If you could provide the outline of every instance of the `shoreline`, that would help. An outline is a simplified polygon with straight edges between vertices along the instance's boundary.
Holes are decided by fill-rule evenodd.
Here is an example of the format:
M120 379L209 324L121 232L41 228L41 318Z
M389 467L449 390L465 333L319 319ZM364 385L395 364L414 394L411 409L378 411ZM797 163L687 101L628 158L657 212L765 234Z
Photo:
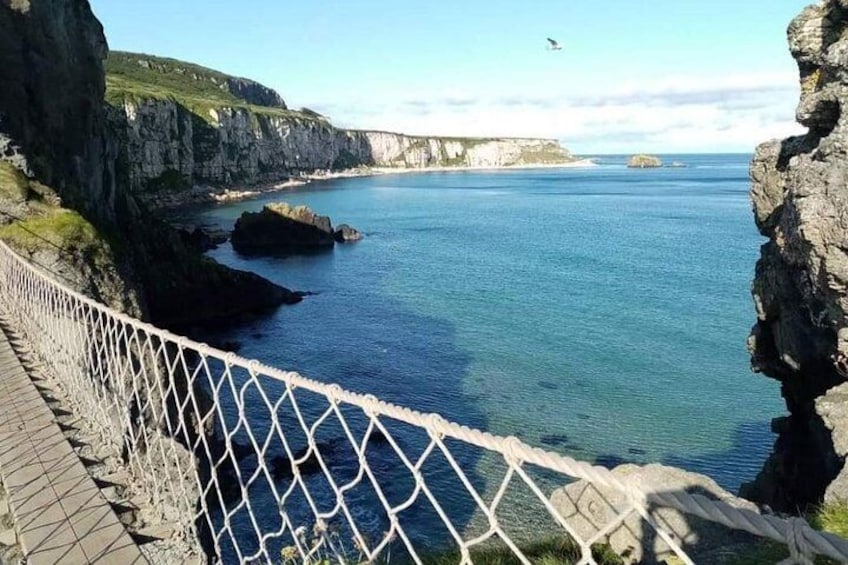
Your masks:
M495 167L481 166L396 167L366 167L347 169L339 171L320 171L292 176L283 181L258 185L242 189L196 186L184 192L141 197L145 204L156 210L169 210L191 205L238 202L270 193L286 191L288 189L307 185L316 182L339 179L389 175L438 172L493 172L505 170L559 169L574 168L587 168L599 166L590 157L565 163L548 163L513 165Z

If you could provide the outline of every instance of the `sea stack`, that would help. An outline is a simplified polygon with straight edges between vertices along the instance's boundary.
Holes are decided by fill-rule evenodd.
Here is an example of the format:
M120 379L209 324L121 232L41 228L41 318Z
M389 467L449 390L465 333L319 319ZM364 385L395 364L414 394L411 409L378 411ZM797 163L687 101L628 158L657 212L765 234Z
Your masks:
M267 205L259 212L244 212L236 222L232 236L232 245L236 251L247 254L270 253L291 253L315 251L333 247L335 240L330 217L317 215L306 206L293 207L287 203L273 203Z
M657 168L662 167L663 163L659 157L643 154L638 154L630 157L627 167L632 168Z

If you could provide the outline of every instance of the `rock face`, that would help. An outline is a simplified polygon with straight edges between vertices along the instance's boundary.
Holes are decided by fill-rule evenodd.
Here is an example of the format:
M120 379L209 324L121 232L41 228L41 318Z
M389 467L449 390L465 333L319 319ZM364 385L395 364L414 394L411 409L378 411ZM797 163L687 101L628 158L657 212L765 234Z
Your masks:
M641 154L630 157L627 167L632 168L657 168L662 167L663 163L659 157Z
M107 48L102 28L85 0L0 0L0 64L3 78L0 99L0 208L22 219L3 228L4 239L47 266L74 287L127 312L166 325L195 318L224 316L296 300L300 297L255 275L236 272L210 261L185 246L175 231L143 213L129 189L129 153L112 131L126 128L125 118L104 103L105 80L102 62ZM9 217L3 216L0 224L9 223Z
M341 224L336 229L333 234L335 241L341 243L352 242L361 240L363 236L359 231L346 224Z
M345 130L334 127L323 119L298 115L286 116L259 114L247 108L221 107L202 117L173 100L144 99L125 103L120 107L126 127L119 133L127 150L129 173L134 191L143 196L154 196L161 190L184 190L194 185L248 185L279 180L293 174L323 170L339 170L363 166L417 168L456 166L490 168L516 165L568 163L574 159L556 141L528 139L475 140L440 138L423 138L383 132Z
M617 490L598 486L585 481L578 481L553 492L550 499L554 507L583 540L590 539L630 506L626 495ZM714 563L718 560L711 554L717 550L739 554L748 546L755 546L761 542L753 536L667 508L652 509L651 515L668 533L672 533L685 552L697 563ZM623 482L643 492L684 492L701 495L747 509L757 510L752 503L735 497L718 486L711 478L672 467L655 464L642 467L630 463L615 468L612 472ZM674 555L670 548L638 514L633 514L605 537L616 554L621 555L625 563L664 563Z
M114 217L114 149L104 134L105 118L102 106L105 83L101 61L105 56L107 47L101 26L92 14L88 2L80 0L61 0L54 2L23 0L1 0L0 5L0 66L3 70L3 86L0 90L0 144L19 148L19 165L28 173L33 173L42 183L55 189L66 200L104 216Z
M247 254L268 253L290 253L314 251L333 247L335 242L333 229L329 217L317 215L306 206L293 207L286 203L275 203L264 206L260 212L244 212L237 221L232 236L232 245L238 252Z
M801 94L796 120L809 129L806 135L760 145L751 165L751 193L757 226L768 241L762 248L752 289L758 318L748 342L754 369L778 380L791 417L775 423L779 436L773 453L754 485L749 485L745 493L781 509L794 509L816 501L848 497L848 471L843 467L848 450L848 400L845 382L848 378L848 192L848 124L841 110L848 101L848 1L824 0L805 9L788 27L789 48L799 67Z
M133 190L153 202L161 191L181 191L196 185L226 186L276 182L293 174L361 167L478 167L482 168L537 164L560 164L574 161L573 157L554 140L426 137L376 131L346 130L334 127L326 118L311 110L291 111L276 92L256 83L179 61L129 53L111 54L107 62L107 97L114 109L114 122L127 158L127 169Z

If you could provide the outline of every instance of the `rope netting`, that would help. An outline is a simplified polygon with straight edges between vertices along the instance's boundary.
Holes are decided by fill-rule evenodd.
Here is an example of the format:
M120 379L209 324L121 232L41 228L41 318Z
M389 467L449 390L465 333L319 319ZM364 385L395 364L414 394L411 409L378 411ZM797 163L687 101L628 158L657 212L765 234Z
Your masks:
M604 468L529 446L516 439L498 436L309 379L197 343L119 313L61 285L0 243L0 307L72 401L74 412L85 418L104 446L120 454L123 468L136 479L138 491L172 528L173 535L196 542L220 562L316 563L373 561L422 563L483 562L497 555L500 562L534 563L539 539L556 540L548 545L578 564L604 562L602 545L623 528L643 528L635 534L690 564L681 536L667 527L658 508L786 544L786 563L811 563L816 555L848 560L848 541L813 529L802 519L786 519L679 490L645 492ZM577 481L622 494L611 519L588 530L552 502L551 491Z

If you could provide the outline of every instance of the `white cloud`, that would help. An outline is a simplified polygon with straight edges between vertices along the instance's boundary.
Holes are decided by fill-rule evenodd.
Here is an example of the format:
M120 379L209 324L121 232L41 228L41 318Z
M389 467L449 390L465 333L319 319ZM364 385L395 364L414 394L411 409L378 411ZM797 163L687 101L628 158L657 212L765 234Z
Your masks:
M419 93L388 102L365 100L334 104L318 104L315 108L327 112L337 124L349 127L368 128L437 135L514 136L557 138L576 153L653 151L659 152L714 151L750 151L763 140L796 134L803 130L793 122L798 95L797 78L791 73L753 73L742 75L669 77L654 81L624 83L601 91L567 86L556 91L480 93L461 91L432 93L428 98Z

